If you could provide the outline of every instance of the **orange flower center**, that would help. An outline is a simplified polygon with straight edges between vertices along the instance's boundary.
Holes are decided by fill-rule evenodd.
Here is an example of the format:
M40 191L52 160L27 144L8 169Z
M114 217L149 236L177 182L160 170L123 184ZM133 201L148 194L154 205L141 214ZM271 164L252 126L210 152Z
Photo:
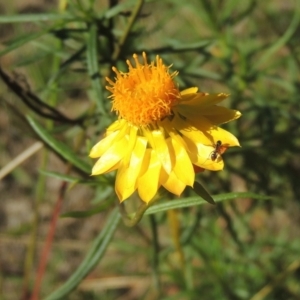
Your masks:
M117 77L115 83L108 78L106 78L110 85L106 87L112 94L112 110L116 112L119 117L123 118L132 124L138 126L146 126L154 122L158 121L167 116L172 114L172 106L177 103L180 97L180 93L173 79L178 73L169 73L169 67L165 66L159 56L156 57L156 63L148 64L146 55L143 51L143 64L139 63L137 54L132 55L136 63L134 68L128 60L126 62L129 67L129 72L125 73L118 71L114 66L113 69Z

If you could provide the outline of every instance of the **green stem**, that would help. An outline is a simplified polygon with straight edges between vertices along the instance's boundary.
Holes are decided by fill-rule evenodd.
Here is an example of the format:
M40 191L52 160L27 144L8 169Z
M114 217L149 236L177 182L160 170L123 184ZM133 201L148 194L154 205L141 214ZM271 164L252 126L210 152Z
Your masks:
M153 240L153 253L152 258L153 276L154 284L159 296L161 293L161 286L159 278L159 245L158 236L157 223L155 217L155 215L150 215L149 217L152 234Z
M112 60L115 61L118 59L122 49L127 39L139 13L144 3L144 0L138 0L136 5L134 9L131 14L127 27L126 27L122 37L120 41L119 42L118 46L115 50L112 57Z
M119 206L121 215L124 223L125 223L126 226L131 227L135 226L141 219L143 216L145 212L149 207L149 205L145 203L143 203L134 214L127 214L127 212L125 210L124 205L120 204Z

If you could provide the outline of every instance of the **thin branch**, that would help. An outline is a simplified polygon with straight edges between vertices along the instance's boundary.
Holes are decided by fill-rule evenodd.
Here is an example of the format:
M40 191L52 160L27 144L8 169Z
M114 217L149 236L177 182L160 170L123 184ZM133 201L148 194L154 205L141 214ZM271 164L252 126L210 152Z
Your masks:
M137 3L137 4L132 13L129 20L128 24L120 41L119 42L117 49L116 47L114 54L113 52L112 60L115 61L118 59L121 53L123 47L126 41L135 22L139 14L144 3L144 0L138 0Z
M43 147L43 144L40 142L35 142L35 143L25 150L12 160L0 170L0 180L2 179L18 166L38 151Z
M52 244L53 244L54 235L55 233L58 220L61 209L62 204L67 187L67 182L63 182L61 186L59 194L53 213L49 230L45 244L43 249L42 252L36 278L34 289L30 299L33 300L38 300L39 298L40 291L42 280L44 276Z
M29 90L25 90L16 80L14 80L2 70L0 65L0 76L9 89L16 95L29 107L35 112L40 115L49 119L62 122L74 124L82 124L83 118L74 119L74 120L67 117L51 106L44 102Z

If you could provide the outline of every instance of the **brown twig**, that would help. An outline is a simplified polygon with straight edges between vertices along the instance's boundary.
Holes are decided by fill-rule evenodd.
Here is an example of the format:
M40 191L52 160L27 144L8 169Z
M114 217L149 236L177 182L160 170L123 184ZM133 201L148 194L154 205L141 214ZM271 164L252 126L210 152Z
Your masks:
M17 81L12 79L8 74L4 72L0 65L0 77L9 89L11 91L19 98L31 109L37 114L46 118L67 123L76 124L82 124L84 118L72 119L65 116L53 107L49 105L43 101L28 89L24 89Z
M40 291L42 280L44 276L49 255L53 241L57 223L61 209L62 203L67 186L67 182L63 182L61 186L59 194L53 213L49 230L45 244L43 248L38 269L34 287L33 290L30 300L38 300L39 298Z

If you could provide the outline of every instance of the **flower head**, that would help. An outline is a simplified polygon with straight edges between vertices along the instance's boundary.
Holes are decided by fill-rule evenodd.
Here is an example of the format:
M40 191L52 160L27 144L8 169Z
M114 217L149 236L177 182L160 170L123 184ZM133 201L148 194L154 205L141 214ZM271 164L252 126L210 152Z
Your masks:
M109 84L106 88L111 92L112 108L119 117L107 130L103 139L94 146L90 153L90 157L99 158L92 170L92 175L98 175L117 170L115 188L120 201L125 200L137 190L141 199L148 203L155 195L161 185L173 194L180 195L187 185L193 187L196 171L205 169L217 171L223 169L224 163L221 155L228 147L239 146L238 139L227 131L217 125L239 118L241 114L237 111L229 109L216 105L229 95L221 93L217 94L200 93L195 87L180 91L174 81L177 72L170 73L170 67L164 65L161 58L157 56L156 61L149 64L145 53L143 53L143 63L139 62L137 55L133 55L135 62L135 67L128 60L129 73L124 73L112 68L116 76L115 81L106 78Z

